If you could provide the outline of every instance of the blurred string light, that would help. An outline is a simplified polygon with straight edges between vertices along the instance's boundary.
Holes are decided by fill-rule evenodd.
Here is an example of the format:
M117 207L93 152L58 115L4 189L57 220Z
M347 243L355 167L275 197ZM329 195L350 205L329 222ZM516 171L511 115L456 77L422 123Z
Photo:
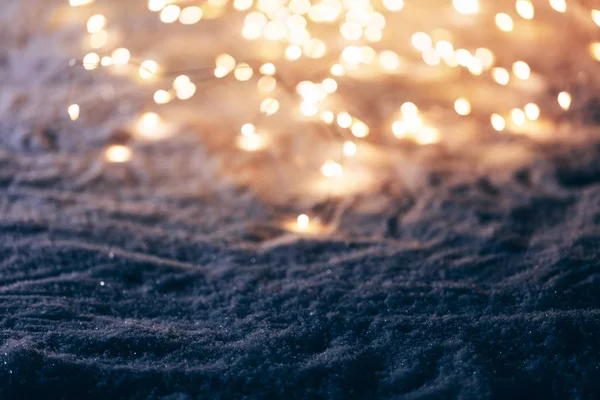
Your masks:
M256 91L260 98L259 104L249 104L260 118L255 121L240 121L235 144L243 151L256 152L274 145L260 125L261 118L278 116L291 111L305 120L321 124L339 137L340 158L321 160L320 175L333 182L347 173L343 163L360 156L359 142L385 133L395 140L409 141L422 146L438 143L443 139L445 128L430 117L428 102L404 99L393 107L387 117L388 124L371 126L341 93L346 82L355 77L393 77L399 75L413 79L425 72L444 78L453 70L491 84L496 94L501 89L523 94L523 104L511 104L499 96L492 109L482 107L472 90L433 102L457 117L457 123L487 121L488 127L497 132L511 132L534 125L557 110L541 110L530 95L541 75L534 62L511 58L513 53L505 51L509 43L519 41L520 29L550 11L556 15L569 14L571 5L581 10L583 6L567 0L438 0L440 10L448 10L446 29L421 30L406 36L395 37L394 24L408 11L404 0L135 0L146 3L148 11L165 24L195 25L231 12L242 13L242 25L235 28L241 40L281 44L279 55L266 58L259 54L247 61L233 51L214 55L214 65L204 66L214 81L230 80ZM110 20L104 14L93 14L84 22L90 51L81 57L81 65L87 70L106 68L134 71L138 81L157 85L150 100L158 106L191 99L198 94L200 81L192 74L179 73L173 76L158 61L133 54L129 48L113 46ZM502 39L485 41L489 46L472 48L452 31L451 22L460 27L476 22L484 29ZM147 139L165 138L161 116L153 112L140 116L138 127L140 135ZM130 148L119 145L106 149L106 159L111 162L127 162L134 156ZM573 96L562 87L555 103L561 113L570 110ZM299 232L309 229L312 219L302 213L294 223ZM600 62L600 42L589 43L587 50L592 59ZM71 104L66 111L70 119L76 122L83 111L78 104ZM588 9L586 18L595 26L600 26L600 9ZM95 0L67 0L71 7L91 6ZM289 100L282 97L290 87L296 102L289 110ZM314 71L325 71L317 79L302 77L299 71L307 72L306 76L314 76ZM435 15L426 9L420 15L432 20ZM419 7L416 1L410 7ZM287 81L282 81L283 71Z

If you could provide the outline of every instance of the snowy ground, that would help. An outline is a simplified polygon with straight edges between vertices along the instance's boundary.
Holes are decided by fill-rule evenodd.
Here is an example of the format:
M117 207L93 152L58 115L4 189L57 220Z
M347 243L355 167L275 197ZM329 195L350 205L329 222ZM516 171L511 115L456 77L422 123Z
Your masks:
M476 144L459 155L439 148L406 150L408 158L391 166L397 170L376 191L357 199L344 210L338 232L327 238L301 238L287 234L271 223L283 210L270 204L270 189L254 191L232 184L236 169L214 154L203 136L192 130L160 143L132 143L136 156L128 164L107 164L102 157L103 147L126 140L117 126L128 116L114 111L117 102L101 102L79 123L67 121L62 101L69 92L61 62L69 58L67 30L48 34L36 15L51 15L52 1L0 1L0 225L0 398L149 398L408 398L412 399L553 398L593 399L600 391L600 142L592 127L574 131L570 140L535 142L520 137ZM28 23L8 24L19 17ZM75 80L84 85L87 74Z

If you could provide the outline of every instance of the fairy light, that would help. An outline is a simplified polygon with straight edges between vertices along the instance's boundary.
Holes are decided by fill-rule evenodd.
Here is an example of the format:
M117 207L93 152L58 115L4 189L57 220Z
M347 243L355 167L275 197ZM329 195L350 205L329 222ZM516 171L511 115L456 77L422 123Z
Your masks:
M428 34L421 32L416 32L412 37L412 43L414 47L418 50L423 52L431 48L432 44L432 40Z
M106 31L102 30L101 30L91 34L90 39L90 46L95 49L98 49L103 47L107 44L108 40L108 35Z
M87 29L89 33L95 33L100 31L105 28L106 24L107 24L107 20L105 16L99 14L91 17L89 19L87 23Z
M76 121L79 118L80 114L80 106L77 104L72 104L67 108L68 114L69 116L72 121Z
M352 122L352 117L346 112L342 112L337 115L337 124L342 128L348 128L351 126Z
M136 49L123 47L109 9L86 13L81 22L83 54L78 55L76 64L86 70L104 69L120 76L130 73L140 87L139 93L157 110L172 109L186 103L192 108L213 94L203 86L208 82L243 93L242 112L236 105L230 108L236 113L230 140L236 151L253 153L252 158L281 153L278 146L292 142L281 138L292 135L295 141L314 136L303 134L305 128L332 140L331 144L315 145L315 154L293 156L300 165L315 165L327 186L342 188L356 181L355 167L372 154L372 144L385 152L389 144L400 147L406 141L411 149L452 140L451 129L468 124L501 132L529 134L533 137L538 128L555 124L555 115L571 110L573 98L565 90L549 101L541 95L561 91L546 71L557 63L532 58L523 52L534 45L544 24L555 26L549 18L588 18L582 29L600 28L600 10L580 4L568 12L566 0L546 0L546 6L531 0L514 0L498 5L476 0L449 0L433 13L417 13L418 6L405 7L405 0L208 0L200 2L169 0L134 0L145 3L148 14L166 30L175 28L179 35L194 35L196 23L205 27L232 12L239 13L240 18L226 21L239 24L228 28L237 40L211 43L211 58L207 64L191 65L187 73L177 68L170 54L136 54ZM153 112L132 117L136 138L151 139L165 138L173 132L165 127L184 126L184 113L173 113L175 121L166 121L166 111L162 118ZM104 149L105 161L117 163L128 162L133 156L131 148L119 144ZM287 219L296 232L314 228L312 217L301 214ZM587 44L587 59L600 61L600 41ZM80 106L74 103L65 107L71 121L80 119ZM91 6L94 0L63 0L73 7ZM472 40L462 31L466 26L478 38ZM392 96L382 91L388 84L396 90ZM518 42L523 44L511 52L510 45ZM402 24L403 19L414 19L414 23Z
M480 63L483 68L488 68L492 66L494 62L494 55L491 50L490 50L486 48L478 48L475 53L475 57Z
M171 4L162 9L160 13L160 20L165 23L172 23L178 20L181 10L179 6L172 4Z
M335 161L329 160L323 164L322 169L321 167L321 172L325 177L332 178L340 176L343 172L343 170L342 165Z
M520 126L524 124L526 120L526 118L525 113L520 109L515 108L510 112L512 122L516 125Z
M592 21L597 25L600 26L600 10L594 9L591 12Z
M299 230L306 230L309 226L310 222L310 218L306 214L302 214L297 217L297 226Z
M167 91L163 90L159 90L155 92L154 97L154 101L158 104L165 104L171 101L172 99L172 95Z
M360 121L354 121L351 126L351 131L354 136L358 138L362 138L366 137L369 133L369 129L367 125L364 122Z
M383 0L383 3L384 7L390 11L400 11L404 6L404 0Z
M540 110L538 106L536 104L532 103L528 103L524 108L525 114L528 119L533 121L538 119L540 115Z
M202 8L195 6L191 6L183 9L179 16L179 20L182 24L186 25L190 25L198 23L202 19L203 13Z
M343 154L348 157L354 156L357 152L357 147L355 143L351 141L345 141L343 145Z
M265 115L268 116L275 114L279 109L279 103L276 99L272 98L267 98L262 101L260 105L260 112Z
M517 0L516 3L516 10L517 12L522 18L527 19L533 19L535 12L534 7L530 0Z
M83 59L82 63L84 68L88 70L92 70L97 68L100 63L100 56L96 53L88 53Z
M562 92L558 95L557 99L560 106L564 111L569 110L569 109L571 105L572 99L571 95L567 92Z
M124 48L119 48L115 50L114 50L111 56L112 62L115 65L125 65L129 62L130 58L130 52L128 49Z
M499 29L505 32L509 32L513 30L514 24L512 19L508 14L502 13L500 13L496 15L495 21Z
M379 56L379 60L382 68L389 71L393 71L397 69L400 65L400 58L395 52L391 51L383 51Z
M110 162L115 163L123 163L127 162L131 159L132 155L131 151L128 147L121 145L112 145L106 149L105 154L106 159Z
M155 61L151 60L146 60L141 63L141 64L139 68L139 76L143 79L151 79L158 71L158 65Z
M514 74L518 79L525 80L529 78L531 73L530 68L528 64L522 61L518 61L513 64L513 72Z
M557 11L562 13L566 12L567 8L567 4L565 0L550 0L550 4L553 9Z
M478 0L453 0L453 5L456 10L457 11L462 14L469 15L477 13L479 10L479 4Z
M400 139L406 137L406 136L408 132L408 128L405 122L403 121L397 120L399 121L395 121L392 125L392 131L396 137Z
M75 7L79 7L91 4L94 0L69 0L69 2L70 6Z
M328 124L332 124L334 121L335 120L335 116L333 112L331 111L325 111L321 114L321 118L324 123Z
M498 67L499 68L494 68L492 71L492 76L495 81L501 85L506 85L508 84L510 79L510 75L508 71L504 68Z
M467 99L463 98L460 98L455 101L454 106L455 110L459 115L464 116L469 115L471 111L471 107L470 103Z
M493 114L491 118L491 123L494 129L498 131L502 131L505 129L506 125L505 119L502 116L498 114Z
M590 43L589 49L592 56L595 60L600 61L600 42L596 42L591 44Z
M148 8L150 11L157 12L162 10L167 4L167 0L149 0L148 3Z

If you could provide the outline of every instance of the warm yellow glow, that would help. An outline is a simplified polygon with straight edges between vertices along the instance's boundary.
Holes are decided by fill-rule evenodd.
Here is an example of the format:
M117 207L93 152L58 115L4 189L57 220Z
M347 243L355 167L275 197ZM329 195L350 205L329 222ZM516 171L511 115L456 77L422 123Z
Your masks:
M469 51L465 49L458 49L455 54L456 60L458 64L464 67L467 67L470 63L472 59L472 57Z
M132 154L131 150L127 147L122 145L114 145L107 148L105 152L105 157L109 162L118 163L123 163L129 161L131 158Z
M98 32L105 28L107 23L107 20L105 16L99 14L91 17L89 19L87 23L87 29L89 33L93 33Z
M369 128L364 122L357 120L352 123L351 127L351 131L354 136L358 138L362 138L366 137L369 133Z
M129 62L130 58L130 52L128 49L124 48L119 48L115 50L114 50L112 54L111 55L112 62L114 65L118 65L120 66L125 65Z
M163 139L169 136L172 132L168 127L162 124L160 118L157 114L152 112L149 112L142 115L139 119L137 125L136 133L138 137L148 140L156 140Z
M566 11L567 7L566 1L564 0L550 0L550 4L552 8L559 12L563 13Z
M415 141L419 144L425 145L432 144L436 143L440 141L440 136L438 130L434 128L430 127L425 127L417 132L414 137Z
M259 72L264 75L273 75L276 73L276 69L273 63L267 63L265 64L264 64L260 67Z
M517 12L522 18L527 19L533 19L534 15L534 7L530 0L517 0L516 5L516 10Z
M170 93L164 90L159 90L155 92L154 97L154 101L158 104L165 104L171 101L172 97Z
M194 96L196 92L196 86L193 82L188 82L184 84L180 84L175 90L176 90L176 97L181 100L187 100Z
M490 49L484 48L478 48L475 53L475 56L477 60L481 63L482 67L487 68L491 67L493 65L494 61L494 56Z
M138 72L140 77L143 79L149 79L153 77L158 71L158 65L155 61L151 60L146 60L141 63L140 67Z
M171 4L164 7L160 13L160 18L162 22L167 23L172 23L178 20L181 10L179 6L172 4Z
M269 116L275 114L279 109L279 103L276 99L272 98L267 98L262 101L260 106L260 110L262 114Z
M398 55L394 52L390 51L383 51L379 56L379 60L382 67L386 70L391 71L395 70L399 67L400 63L400 59Z
M567 10L567 0L509 0L506 5L499 1L459 0L435 1L429 6L398 0L143 0L150 23L139 24L138 34L157 23L167 36L170 29L177 40L129 49L128 31L114 25L128 16L129 8L120 10L100 5L72 12L82 26L83 67L88 70L105 67L101 74L115 74L117 79L138 74L136 96L131 107L150 106L182 121L166 124L154 113L146 113L130 124L139 138L165 138L166 127L186 126L186 111L178 113L179 106L192 112L206 103L236 132L232 137L223 132L223 145L251 152L269 148L269 152L244 157L253 159L274 154L302 166L317 165L318 182L324 182L324 187L344 187L374 165L379 151L388 151L389 135L421 145L452 141L444 137L464 128L478 133L488 114L493 130L534 134L560 120L560 110L546 99L557 87L573 87L588 64L573 69L573 76L547 75L562 61L554 58L569 49L555 49L543 65L543 50L531 53L554 30L554 36L576 34L559 30L561 19L572 18L593 37L595 25L600 27L600 11L585 2L571 1L572 11L565 15L550 12L548 5L562 14ZM105 159L111 162L128 162L133 156L131 147L118 145L105 148ZM310 231L320 219L303 214L286 218L286 224L296 231ZM592 58L600 62L600 40L583 43ZM314 140L310 155L295 154L287 148L303 149L305 144L294 146L301 140ZM556 99L564 112L572 108L570 93L561 92ZM66 110L71 121L80 119L80 105L71 103ZM334 147L319 146L315 134L334 140ZM94 0L67 0L73 8L91 4ZM214 30L225 35L210 39L203 34ZM161 64L149 59L137 65L141 57L155 57ZM207 57L214 57L214 65L204 63ZM298 176L290 176L290 182L301 182ZM226 26L216 27L220 17ZM228 104L227 94L235 98ZM172 44L173 51L163 51Z
M359 47L355 46L348 46L343 50L342 55L342 59L349 64L356 65L360 63L362 59L362 53Z
M441 58L437 52L433 49L428 49L422 53L422 56L424 63L430 66L435 66L441 63Z
M150 112L143 114L140 120L140 127L144 128L145 129L155 129L158 125L160 121L158 114Z
M492 69L492 76L494 80L498 83L502 85L506 85L508 84L510 79L510 75L508 71L506 69L499 67Z
M600 61L600 42L596 42L591 44L590 44L589 48L592 56L595 60Z
M328 93L333 93L337 90L338 86L336 81L332 78L327 78L322 81L321 85L324 91Z
M345 156L349 157L354 156L357 152L357 147L355 143L351 141L345 141L343 147L343 152Z
M415 115L418 113L418 109L416 105L414 103L410 102L406 102L404 103L403 103L400 109L402 114L405 116Z
M264 148L265 144L261 136L254 134L249 135L239 135L237 143L239 148L246 151L252 152L260 150Z
M531 73L530 68L528 64L522 61L518 61L513 64L513 72L516 77L522 80L525 80L529 78Z
M454 50L453 46L449 41L443 40L436 43L435 48L440 57L445 58L449 58L453 56L454 54Z
M526 117L530 120L536 120L538 119L540 115L540 111L539 107L535 104L534 103L530 103L526 105L524 109Z
M348 128L351 126L352 122L352 117L346 112L342 112L337 115L337 123L340 127L344 128Z
M514 109L512 110L510 115L511 115L512 122L516 125L520 126L524 124L526 119L525 113L520 109Z
M233 5L236 10L243 11L248 9L252 6L253 2L253 0L234 0L234 1Z
M203 12L201 8L196 6L191 6L183 9L179 16L179 20L182 24L186 25L190 25L198 23L201 19L203 15Z
M236 62L235 58L228 54L222 54L218 56L217 56L215 60L215 64L217 69L224 71L225 75L232 71L233 71L236 66Z
M95 0L69 0L69 2L70 6L74 7L78 7L87 5L92 3Z
M78 104L71 104L68 108L67 110L70 118L73 121L77 120L79 118L80 114L80 108Z
M570 108L572 100L572 99L571 95L567 92L560 92L557 98L559 104L562 109L566 111Z
M254 134L256 133L256 129L254 124L250 123L247 123L243 125L241 129L241 134L245 136L249 136Z
M310 223L310 219L307 214L302 214L298 216L297 221L297 226L299 230L304 230L308 228Z
M403 121L395 121L392 125L392 131L397 138L405 138L408 132L408 129L405 122Z
M332 75L337 76L344 76L345 74L345 70L343 66L339 64L335 64L331 67L331 71Z
M242 81L246 81L252 78L253 74L253 69L246 63L240 63L238 64L237 64L234 70L234 75L237 80Z
M600 26L600 10L594 9L591 12L591 16L593 21L596 25Z
M96 53L88 53L83 59L83 63L82 61L83 67L87 70L92 70L97 68L100 62L100 58L98 54Z
M494 129L498 131L502 131L506 128L506 123L504 118L498 114L492 114L491 121L491 123Z
M325 162L322 167L321 169L321 173L325 176L329 178L337 177L341 175L343 173L343 169L340 163L330 160L326 162Z
M303 101L300 106L300 110L302 114L308 117L310 117L315 116L318 112L318 107L313 103L305 101Z
M101 48L105 46L108 40L108 35L106 31L102 30L95 32L90 36L90 46L95 49Z
M384 7L390 11L399 11L403 8L404 4L404 0L383 0L383 3Z
M464 98L460 98L455 101L454 106L456 112L460 115L465 116L470 114L471 112L471 106L468 100Z
M453 5L454 7L459 13L467 15L474 14L479 10L479 5L478 0L453 0Z
M149 0L148 3L148 8L150 11L157 12L162 10L167 4L167 0Z
M327 124L331 124L333 123L335 119L335 115L333 112L329 111L324 111L321 115L321 120Z
M285 53L285 57L286 59L291 61L296 60L300 58L302 54L302 50L299 46L295 45L291 45L286 48Z
M427 34L422 32L418 32L412 35L412 43L415 48L423 52L431 48L432 46L432 41L431 37Z
M508 32L512 31L514 26L512 18L507 14L503 13L499 13L498 15L497 13L495 20L497 25L499 29L503 31Z

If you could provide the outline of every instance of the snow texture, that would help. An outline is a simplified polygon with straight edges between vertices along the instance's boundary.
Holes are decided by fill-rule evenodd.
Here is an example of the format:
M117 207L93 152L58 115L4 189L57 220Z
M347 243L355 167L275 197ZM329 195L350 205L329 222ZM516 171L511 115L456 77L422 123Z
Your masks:
M197 398L414 399L596 399L600 394L600 140L531 145L528 161L503 170L456 167L457 160L436 153L437 170L419 176L420 185L410 191L390 191L384 210L370 212L347 209L338 232L327 238L298 238L269 224L273 210L248 191L225 184L216 185L218 165L193 135L183 135L158 144L135 144L136 158L129 164L105 164L98 149L121 140L119 134L86 133L83 125L52 121L40 86L19 84L24 68L13 53L28 54L25 42L2 26L5 51L0 47L1 104L0 155L0 399L193 399Z

